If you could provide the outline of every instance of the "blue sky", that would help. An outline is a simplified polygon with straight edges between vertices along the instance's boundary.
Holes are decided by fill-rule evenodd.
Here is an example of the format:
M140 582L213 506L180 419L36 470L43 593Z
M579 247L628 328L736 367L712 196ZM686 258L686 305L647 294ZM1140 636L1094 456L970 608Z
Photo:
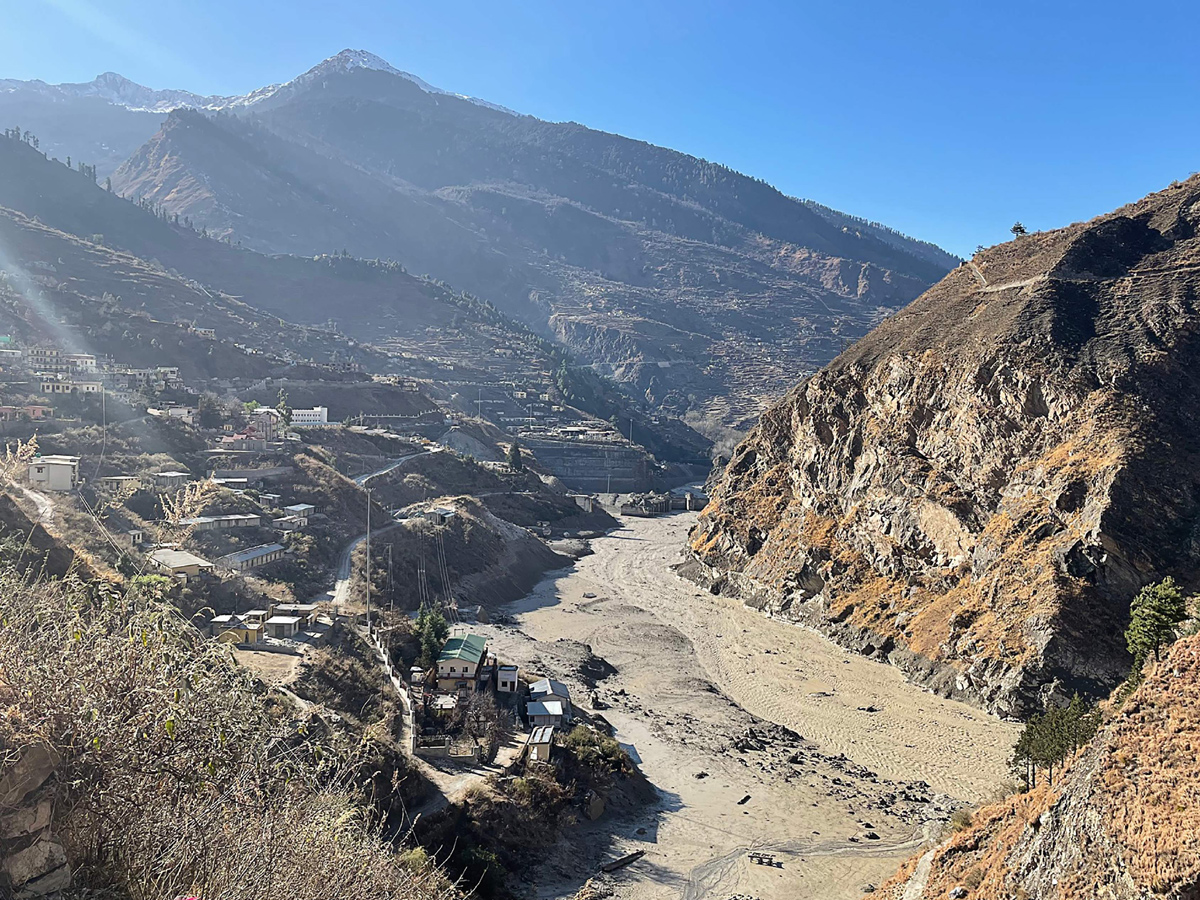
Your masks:
M1200 169L1196 35L1200 9L1190 3L1040 2L970 3L830 0L824 3L686 0L605 0L601 3L354 0L240 0L6 0L0 40L0 77L83 82L108 69L153 87L179 87L203 93L236 93L288 79L347 46L370 50L440 87L481 97L550 120L571 120L683 150L767 180L786 192L886 223L961 254L1005 239L1013 221L1048 229L1109 210Z

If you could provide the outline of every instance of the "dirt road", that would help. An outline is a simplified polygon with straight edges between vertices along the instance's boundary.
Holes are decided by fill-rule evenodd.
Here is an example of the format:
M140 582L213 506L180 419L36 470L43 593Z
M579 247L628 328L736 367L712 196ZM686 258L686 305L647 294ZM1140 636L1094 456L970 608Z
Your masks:
M859 898L863 885L880 883L961 803L983 800L1002 783L1015 728L966 705L936 698L907 683L897 670L844 652L814 632L764 617L737 602L705 593L671 572L695 514L682 514L662 519L625 519L623 528L593 543L594 554L545 580L530 596L506 609L514 624L485 627L498 651L529 670L565 680L585 707L592 693L663 799L639 821L608 822L615 836L606 854L644 848L647 856L613 879L618 896L725 900L735 892L769 900L786 897ZM576 855L560 853L530 879L541 898L569 895L591 863L583 846ZM745 856L750 849L775 853L781 866L756 865Z

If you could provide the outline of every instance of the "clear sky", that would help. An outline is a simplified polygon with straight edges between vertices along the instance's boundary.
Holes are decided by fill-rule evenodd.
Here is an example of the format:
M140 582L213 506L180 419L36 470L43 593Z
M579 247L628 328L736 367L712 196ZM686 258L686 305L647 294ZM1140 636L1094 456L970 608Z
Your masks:
M1042 0L980 3L919 0L771 0L602 0L593 4L547 0L152 0L0 0L0 77L82 82L111 69L147 86L226 94L288 79L344 48L366 49L442 88L481 97L549 120L571 120L686 151L769 181L784 191L879 221L962 254L1005 239L1015 219L1032 229L1051 228L1099 214L1200 169L1199 5L1183 3Z

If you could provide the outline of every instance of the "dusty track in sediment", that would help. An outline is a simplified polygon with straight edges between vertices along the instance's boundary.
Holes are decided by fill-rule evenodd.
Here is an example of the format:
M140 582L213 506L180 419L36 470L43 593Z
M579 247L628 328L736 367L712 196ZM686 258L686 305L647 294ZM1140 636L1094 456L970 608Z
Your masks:
M1005 762L1016 728L967 705L935 697L906 682L899 671L845 652L814 632L765 617L735 601L706 593L671 572L694 516L680 515L662 519L626 520L622 529L592 543L595 553L543 582L529 597L507 608L517 627L486 628L500 652L529 669L563 678L587 705L586 646L618 670L596 687L608 718L640 757L643 770L664 795L661 807L647 819L647 835L635 838L621 822L617 847L647 849L647 858L616 879L619 894L640 898L681 897L691 900L746 892L764 900L802 895L826 898L859 897L861 884L883 880L949 809L936 803L907 809L878 802L902 783L926 781L934 791L971 803L985 798L1005 780ZM762 729L772 722L798 732L811 752L801 764L788 764L786 748L744 753L732 745L746 728ZM570 890L570 865L561 861L535 888L550 897ZM744 855L751 849L775 851L785 864L780 868L753 865ZM862 822L869 820L879 840L864 840Z

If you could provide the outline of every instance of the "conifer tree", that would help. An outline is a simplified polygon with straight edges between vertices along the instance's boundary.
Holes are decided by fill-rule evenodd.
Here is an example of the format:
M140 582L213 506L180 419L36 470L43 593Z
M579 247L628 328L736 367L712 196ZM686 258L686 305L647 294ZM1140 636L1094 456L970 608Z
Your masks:
M1126 632L1127 647L1135 659L1135 669L1140 669L1150 654L1159 660L1161 648L1175 640L1175 629L1187 616L1186 602L1182 592L1170 576L1161 582L1143 587L1131 604L1131 620Z
M521 454L520 446L518 440L514 437L513 441L509 445L506 454L506 465L513 471L520 472L524 470L523 460Z

